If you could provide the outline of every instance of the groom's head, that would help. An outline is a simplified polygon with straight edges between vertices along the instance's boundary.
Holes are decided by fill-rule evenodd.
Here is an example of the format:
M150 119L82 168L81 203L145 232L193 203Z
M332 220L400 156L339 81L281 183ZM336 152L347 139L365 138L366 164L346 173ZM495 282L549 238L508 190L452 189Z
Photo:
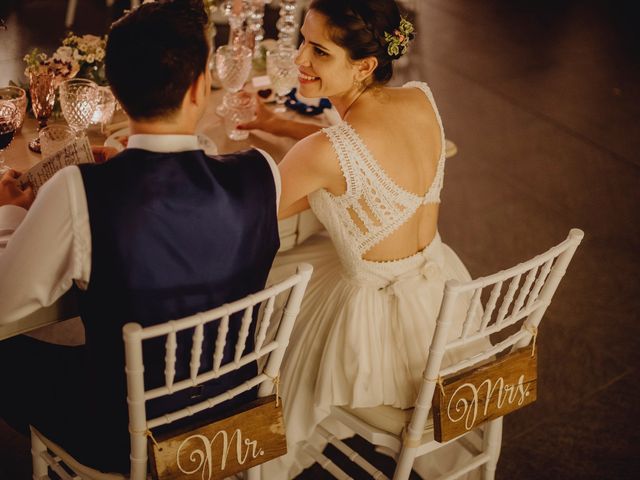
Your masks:
M105 65L107 78L115 95L131 118L140 121L157 120L174 116L181 110L186 95L195 87L201 90L207 83L207 66L210 47L206 32L207 17L201 0L176 0L168 2L146 3L123 17L112 25L107 41Z

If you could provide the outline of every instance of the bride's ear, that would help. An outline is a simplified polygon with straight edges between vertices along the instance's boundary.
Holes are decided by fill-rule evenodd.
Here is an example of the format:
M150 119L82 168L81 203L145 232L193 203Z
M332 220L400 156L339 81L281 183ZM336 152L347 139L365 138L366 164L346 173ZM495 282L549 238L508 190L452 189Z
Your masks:
M372 76L378 65L378 59L372 56L361 59L356 62L357 74L357 80L361 82Z

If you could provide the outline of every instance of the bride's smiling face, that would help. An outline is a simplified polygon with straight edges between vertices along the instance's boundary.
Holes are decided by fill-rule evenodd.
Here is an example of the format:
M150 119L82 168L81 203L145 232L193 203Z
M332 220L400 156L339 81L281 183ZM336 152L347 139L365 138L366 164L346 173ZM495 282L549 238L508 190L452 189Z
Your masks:
M332 41L330 37L330 29L326 16L313 10L309 10L301 30L302 41L296 60L299 72L300 94L308 98L331 97L346 94L354 89L354 82L357 72L357 66L350 59L347 51Z

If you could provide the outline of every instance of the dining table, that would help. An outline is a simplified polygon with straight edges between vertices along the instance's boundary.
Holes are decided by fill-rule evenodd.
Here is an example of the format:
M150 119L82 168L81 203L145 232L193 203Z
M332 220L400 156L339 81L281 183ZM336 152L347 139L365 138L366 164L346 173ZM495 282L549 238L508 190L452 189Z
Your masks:
M292 138L276 136L259 130L251 131L247 140L230 140L225 131L223 118L216 114L216 108L221 103L224 91L217 89L211 92L205 112L197 128L197 133L205 135L215 144L218 154L225 154L256 147L269 153L278 164L296 141ZM52 324L77 317L78 309L75 289L71 289L52 305L40 309L14 322L7 324L0 324L0 340L13 336L33 331ZM18 171L25 172L42 160L41 155L28 149L28 142L38 135L37 121L28 114L20 131L16 133L12 142L4 153L6 165ZM320 231L324 228L309 209L279 222L280 251L286 251L315 233ZM85 132L92 145L103 145L107 138L113 138L122 128L126 128L127 120L126 114L121 110L117 110L110 123L104 127L92 126ZM323 126L329 125L330 115L321 114L313 117L305 117L290 110L281 115L290 118L296 118ZM61 115L50 120L48 124L65 123ZM249 92L256 89L248 88Z

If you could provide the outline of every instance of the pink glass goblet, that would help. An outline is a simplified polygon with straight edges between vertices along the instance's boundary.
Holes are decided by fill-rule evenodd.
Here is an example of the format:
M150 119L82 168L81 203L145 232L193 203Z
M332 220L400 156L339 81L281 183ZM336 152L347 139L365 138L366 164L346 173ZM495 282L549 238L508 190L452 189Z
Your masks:
M55 100L54 75L50 70L44 68L29 73L30 89L30 93L33 113L38 122L38 131L46 126L49 118L52 113ZM39 137L37 137L29 142L29 148L33 151L39 153L41 152Z

